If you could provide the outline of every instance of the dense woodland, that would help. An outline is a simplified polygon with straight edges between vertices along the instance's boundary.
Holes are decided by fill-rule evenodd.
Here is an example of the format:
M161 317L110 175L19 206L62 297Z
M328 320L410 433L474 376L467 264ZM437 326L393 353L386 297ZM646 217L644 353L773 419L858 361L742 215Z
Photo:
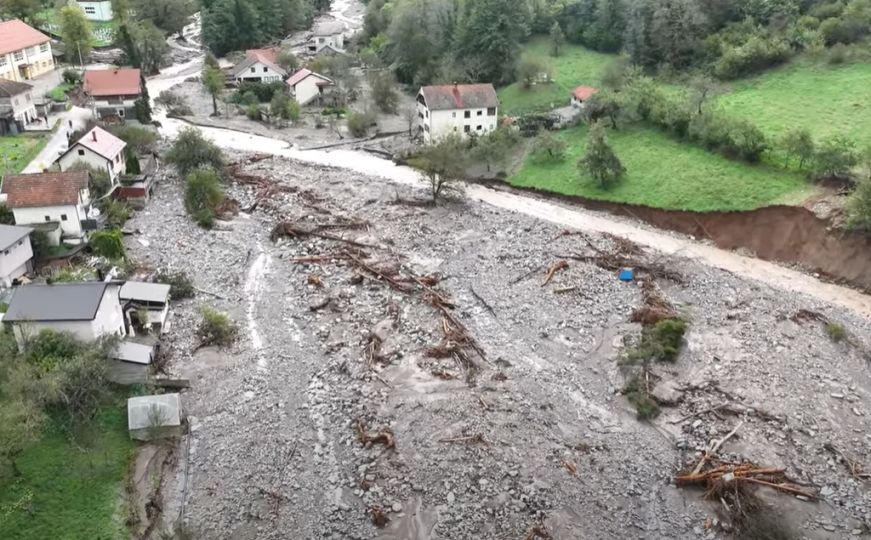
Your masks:
M625 52L634 64L661 73L692 69L704 70L723 80L740 77L781 63L801 52L842 46L866 39L871 29L871 0L607 0L368 0L363 46L393 68L402 82L490 81L502 84L514 80L521 43L533 34L549 34L603 52Z

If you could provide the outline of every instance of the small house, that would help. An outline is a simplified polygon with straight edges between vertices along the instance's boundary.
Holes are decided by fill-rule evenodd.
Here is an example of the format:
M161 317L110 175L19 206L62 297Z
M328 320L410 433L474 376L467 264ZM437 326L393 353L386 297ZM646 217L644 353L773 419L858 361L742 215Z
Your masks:
M127 281L121 288L119 294L120 300L124 306L125 317L128 322L128 327L134 327L134 318L136 323L148 330L152 330L158 335L164 331L169 310L170 285L166 284L131 281Z
M19 82L35 78L54 69L55 65L49 37L18 19L14 19L0 22L0 78Z
M14 292L3 320L4 323L11 324L20 349L24 350L29 339L45 329L61 332L69 332L82 342L93 342L105 336L125 336L126 332L119 294L121 284L117 282L77 282L47 285L30 284L18 287Z
M155 346L126 340L119 342L110 354L108 360L108 369L107 378L114 383L123 385L142 384L148 382L152 364L156 357Z
M326 77L305 68L302 68L292 75L286 82L291 96L302 106L323 95L326 89L334 84L332 80Z
M52 234L51 237L73 245L85 242L87 219L90 202L88 186L89 174L84 171L69 171L67 172L50 172L30 174L10 175L3 178L0 195L6 197L6 206L12 210L16 224L36 227L42 225L54 223L59 224L60 234ZM57 231L58 227L51 227L52 231Z
M34 229L27 227L4 225L0 225L0 287L11 287L14 280L15 280L32 270L32 262L33 253L30 241L30 234Z
M24 126L36 120L38 116L32 94L33 87L29 84L0 78L0 136L8 134L14 135L24 130Z
M580 107L595 94L598 93L598 89L590 86L577 86L572 92L570 102L573 107Z
M97 120L107 116L117 116L123 119L134 114L135 101L142 96L142 83L140 70L131 68L114 68L110 69L93 69L85 70L83 79L82 88L90 100L94 116Z
M247 50L245 59L235 66L232 73L234 79L237 83L248 82L252 82L269 83L284 80L287 76L287 71L278 65L277 61L280 50L276 48L271 48L267 49L255 49Z
M183 418L180 396L178 393L134 397L127 400L128 424L128 429L131 439L146 441L164 438L177 437L183 434L182 418Z
M74 0L74 2L84 13L86 19L90 21L99 22L109 22L113 20L112 0Z
M451 134L457 134L462 137L483 135L496 129L498 124L498 97L492 84L476 84L423 86L417 96L419 124L423 139L428 143L445 137Z
M335 21L328 21L316 24L313 30L313 34L308 43L307 48L309 53L316 53L327 46L340 51L344 50L344 26L341 22Z
M112 191L119 183L119 176L126 172L126 158L125 149L127 145L124 141L98 126L92 129L73 144L58 159L58 163L62 171L68 170L77 162L81 161L98 170L105 170L110 177Z

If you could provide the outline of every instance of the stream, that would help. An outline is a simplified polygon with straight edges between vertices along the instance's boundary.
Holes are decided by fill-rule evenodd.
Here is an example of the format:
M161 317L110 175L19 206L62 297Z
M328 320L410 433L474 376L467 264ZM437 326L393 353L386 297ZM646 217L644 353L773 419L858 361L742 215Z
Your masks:
M694 259L707 265L758 281L788 292L799 293L852 310L871 319L871 297L849 288L825 282L810 275L770 262L724 250L684 237L656 230L599 212L543 200L535 197L503 191L469 183L465 188L466 197L502 209L525 214L565 227L591 232L615 234L666 254ZM327 166L341 168L403 184L418 186L423 190L426 186L418 173L409 167L397 165L391 161L362 152L344 149L326 150L301 150L281 140L223 128L199 127L204 136L223 149L269 154ZM152 99L160 93L199 73L202 60L198 58L188 62L171 66L146 82ZM156 111L153 118L159 122L161 135L172 138L189 123L166 117L162 111ZM336 2L334 17L345 20L343 13L354 0Z

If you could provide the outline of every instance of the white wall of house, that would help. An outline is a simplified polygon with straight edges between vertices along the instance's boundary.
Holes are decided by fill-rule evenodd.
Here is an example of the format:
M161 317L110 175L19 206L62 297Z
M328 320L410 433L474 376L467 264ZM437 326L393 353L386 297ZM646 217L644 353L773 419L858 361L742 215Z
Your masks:
M16 120L27 123L37 118L37 114L31 90L10 98L0 98L0 106L6 106L11 108L13 112L13 116Z
M496 129L498 122L498 108L459 109L430 111L426 106L418 102L418 108L419 122L423 129L424 140L428 142L441 139L453 133L464 137L472 135L483 135Z
M84 208L84 204L77 205L68 205L58 206L17 208L13 209L13 214L17 225L28 225L49 222L59 222L64 236L80 237L84 236L80 221L87 218L87 213Z
M238 74L236 78L237 82L250 81L271 82L283 80L283 75L265 64L258 62L253 64L242 72Z
M0 55L0 77L18 82L31 79L54 69L54 60L52 55L50 41L42 44Z
M85 15L85 18L91 21L111 21L113 18L112 4L110 0L100 1L90 1L76 0L76 2L83 11Z
M21 276L27 272L29 261L33 258L33 253L29 234L17 242L0 253L0 286L10 287L13 280Z
M317 76L310 75L298 83L291 89L291 94L300 105L306 105L314 99L320 94L320 88L317 83L323 83L327 82Z
M342 33L335 34L324 36L313 36L309 42L309 52L317 52L326 47L330 46L336 49L343 50L344 48L344 37Z
M58 160L61 171L65 171L72 167L75 162L82 161L97 169L107 171L113 186L118 184L118 176L126 171L126 158L123 151L116 156L114 160L109 160L86 147L77 143Z
M95 318L93 321L93 327L95 336L100 337L108 335L117 335L121 336L126 335L123 311L119 297L120 285L108 285L105 290Z
M132 115L137 97L139 96L113 96L107 97L104 96L100 97L91 97L94 118L98 120L107 115L115 115L124 118Z

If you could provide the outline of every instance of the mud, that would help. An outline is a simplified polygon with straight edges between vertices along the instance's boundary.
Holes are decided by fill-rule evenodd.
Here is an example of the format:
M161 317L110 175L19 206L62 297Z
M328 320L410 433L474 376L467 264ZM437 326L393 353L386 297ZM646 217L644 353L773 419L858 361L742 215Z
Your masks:
M833 227L828 220L819 218L811 211L803 207L779 205L748 211L720 212L698 212L660 209L635 205L597 201L571 196L564 196L529 188L506 187L501 181L489 182L495 187L512 191L531 192L546 198L570 202L592 210L604 211L614 215L643 221L658 228L677 232L708 240L721 249L750 251L754 256L767 261L799 265L806 269L823 275L835 281L851 285L867 292L871 291L871 237Z

